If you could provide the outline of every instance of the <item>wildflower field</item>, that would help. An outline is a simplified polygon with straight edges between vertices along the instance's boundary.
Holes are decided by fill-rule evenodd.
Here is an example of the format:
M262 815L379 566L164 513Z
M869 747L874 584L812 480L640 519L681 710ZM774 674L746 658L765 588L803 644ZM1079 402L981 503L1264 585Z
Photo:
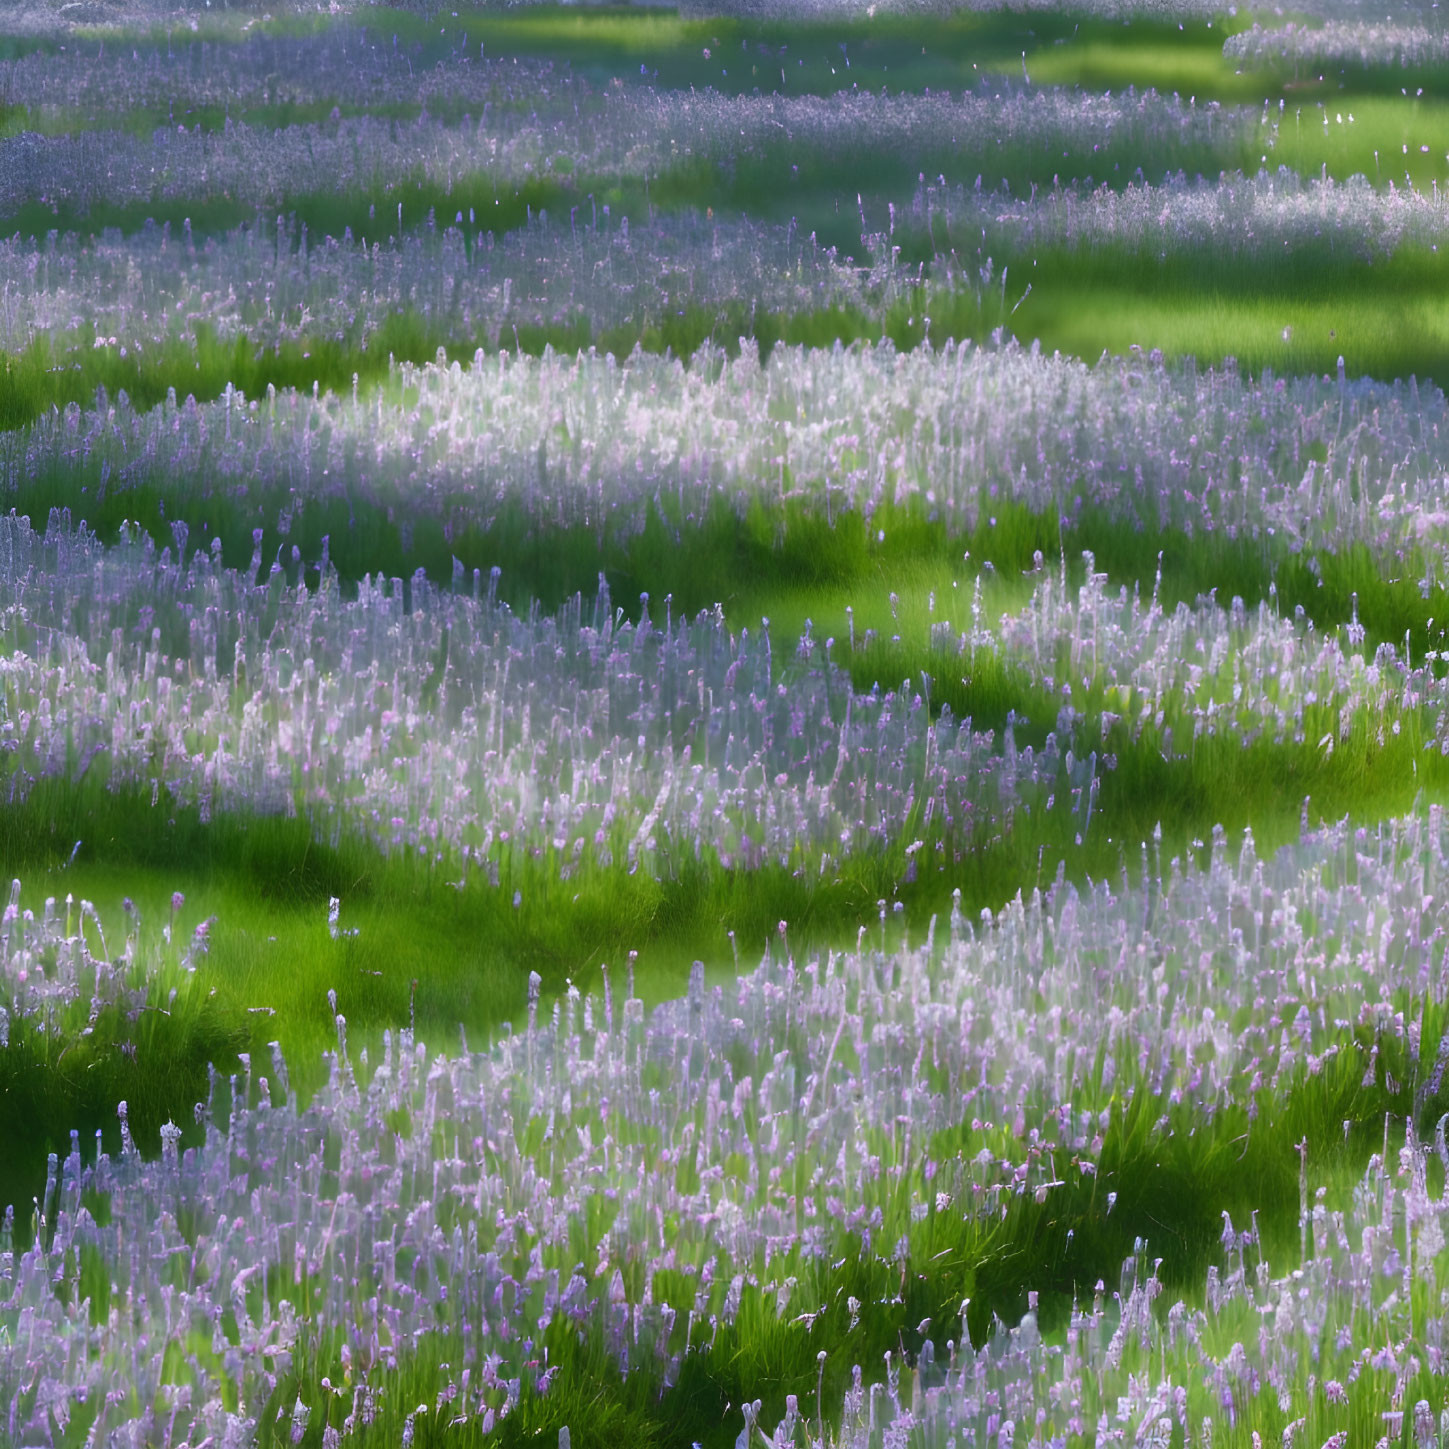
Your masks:
M1449 189L1449 21L1431 0L1313 0L1291 12L1165 0L998 7L961 0L690 0L681 8L398 0L11 0L0 5L0 873L0 1446L541 1445L548 1449L1003 1449L1007 1446L1449 1446Z

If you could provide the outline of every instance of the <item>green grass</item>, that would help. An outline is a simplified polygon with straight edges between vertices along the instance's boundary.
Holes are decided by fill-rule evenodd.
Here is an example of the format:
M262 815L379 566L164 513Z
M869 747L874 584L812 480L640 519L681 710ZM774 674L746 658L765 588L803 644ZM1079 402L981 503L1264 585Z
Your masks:
M1077 86L1087 90L1120 92L1130 87L1227 104L1254 103L1277 91L1273 76L1240 73L1222 57L1223 42L1243 24L1220 17L1213 21L1155 21L1136 18L1128 25L1100 21L1084 25L1069 37L1028 50L1023 62L1028 80L1037 85ZM1012 68L1018 78L1021 67Z
M0 1158L0 1210L13 1203L21 1242L31 1239L31 1199L43 1193L47 1153L67 1154L72 1130L79 1133L83 1148L92 1156L96 1133L102 1133L112 1152L121 1145L116 1104L127 1101L132 1132L153 1156L159 1149L159 1128L169 1120L185 1125L197 1137L191 1105L207 1100L209 1064L225 1069L239 1051L253 1044L246 1018L208 994L201 981L176 977L177 996L170 996L171 977L154 983L152 1003L135 1014L109 1006L92 1021L89 1000L81 1000L65 1013L37 1019L17 1018L10 1023L8 1045L0 1054L0 1138L7 1146ZM115 935L124 934L117 917Z
M0 354L0 427L20 428L51 409L71 405L94 406L99 388L116 397L123 391L137 410L153 409L171 394L206 401L222 395L229 384L251 397L263 396L269 386L311 391L313 384L335 391L350 391L354 375L370 384L389 376L390 361L431 361L440 343L422 320L413 316L388 317L367 346L349 347L330 338L310 338L257 349L245 336L225 341L201 325L192 344L175 342L162 349L131 350L123 359L119 347L96 346L93 328L82 329L69 349L57 354L47 338L39 338L20 354Z
M34 129L33 118L30 112L23 106L10 104L0 101L0 141L6 140L26 130Z
M1417 378L1449 383L1449 307L1441 297L1411 295L1387 299L1351 294L1327 302L1305 301L1290 296L1202 294L1152 295L1150 291L1096 287L1088 295L1070 294L1043 284L1020 310L1014 331L1023 338L1038 340L1048 349L1088 356L1127 353L1132 347L1157 347L1173 359L1192 356L1216 366L1233 357L1247 374L1334 374L1341 356L1349 377Z
M1391 258L1357 255L1350 241L1304 248L1293 256L1234 255L1230 249L1206 245L1158 253L1123 247L1067 249L1025 248L1001 236L983 243L978 235L975 247L999 270L1007 330L1020 339L1093 361L1105 352L1121 356L1136 347L1215 366L1232 357L1245 374L1335 374L1340 355L1350 377L1417 378L1449 384L1449 309L1444 300L1445 262L1434 252L1407 248ZM931 336L980 336L970 321L981 309L976 296L929 288L911 310L932 317ZM936 222L936 246L946 255L951 232Z
M1291 93L1280 117L1273 107L1277 128L1273 146L1261 149L1271 169L1284 164L1305 176L1317 176L1326 165L1328 174L1339 181L1358 174L1383 189L1391 180L1400 190L1410 186L1423 192L1449 183L1449 103L1432 97L1445 94L1441 84L1449 81L1448 67L1439 79L1441 88L1418 95L1412 83L1404 94L1381 95L1331 91L1324 95ZM1253 169L1259 158L1250 144L1244 159L1244 169Z
M870 19L820 23L749 21L723 16L687 18L666 10L599 7L586 10L537 6L513 14L462 9L439 20L382 8L362 13L360 19L379 34L392 34L420 49L423 60L442 59L462 31L488 55L518 55L553 59L596 84L645 83L663 89L711 88L726 93L771 92L825 95L853 89L904 91L964 89L983 71L1017 62L1022 51L1068 38L1083 20L1070 14L964 13L927 19L887 14Z
M278 216L285 218L283 233L275 239L284 252L300 246L304 227L313 245L326 236L379 242L433 222L450 226L458 213L477 218L464 228L470 241L490 231L500 234L526 225L532 213L548 208L557 216L587 199L566 176L511 179L476 171L447 186L418 171L376 178L359 188L318 190L280 196L260 207L225 194L196 197L153 196L141 201L99 202L86 206L35 201L12 213L0 215L0 233L43 239L52 229L92 236L112 228L127 236L154 227L189 228L193 238L222 234L246 225L268 230ZM634 203L636 214L644 209L644 181L615 177L598 181L599 192L615 187L619 201Z

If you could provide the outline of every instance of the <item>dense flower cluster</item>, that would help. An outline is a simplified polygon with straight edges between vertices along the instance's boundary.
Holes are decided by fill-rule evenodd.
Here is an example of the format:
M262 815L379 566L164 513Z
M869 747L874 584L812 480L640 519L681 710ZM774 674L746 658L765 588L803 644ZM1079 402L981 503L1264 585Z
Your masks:
M358 191L377 176L413 173L442 188L479 175L514 185L528 175L552 173L565 141L560 125L551 134L505 113L487 124L450 126L423 116L405 124L372 116L341 117L333 123L275 128L230 122L222 131L189 130L183 125L159 129L146 139L109 131L44 136L30 131L0 142L0 218L33 203L87 209L94 205L142 206L219 197L250 207L276 207L289 196L321 190ZM602 168L605 156L577 158ZM380 228L397 220L382 216Z
M1379 190L1360 174L1340 183L1329 176L1305 179L1283 166L1251 176L1228 172L1216 178L1170 176L1158 185L1140 181L1121 190L1064 185L1020 199L960 187L922 186L911 211L918 224L957 227L966 235L986 234L986 247L1122 249L1158 257L1222 252L1269 261L1299 249L1314 248L1364 259L1381 258L1410 247L1435 248L1449 241L1449 195L1401 187ZM1285 120L1278 110L1262 113L1263 143L1268 148ZM1333 124L1321 107L1315 106L1310 125Z
M405 122L368 114L275 128L228 121L223 130L190 129L180 121L145 138L108 130L46 136L27 131L0 144L0 218L32 202L83 209L96 205L142 206L221 196L248 206L275 207L300 194L358 191L382 177L407 177L448 189L481 178L511 186L528 177L650 175L693 158L710 163L773 155L784 181L793 166L858 154L863 143L888 156L905 144L933 172L963 152L982 156L1007 143L1048 157L1070 147L1128 155L1232 140L1254 113L1195 107L1151 93L1119 99L1075 97L1051 91L930 96L856 94L845 98L697 95L630 88L590 96L578 83L510 64L478 61L470 74L479 112L454 122L422 114Z
M1265 26L1258 23L1230 37L1224 44L1224 56L1252 67L1341 67L1348 65L1409 68L1442 64L1449 56L1449 38L1442 29L1404 19L1384 21L1343 19L1317 25L1290 22L1281 26Z
M281 345L345 344L365 356L398 318L411 317L425 333L455 346L516 349L520 330L577 327L594 339L623 324L646 325L695 307L715 316L732 303L786 315L831 307L863 309L891 299L906 281L882 265L874 270L849 266L794 226L660 213L645 221L611 214L609 204L587 200L558 216L542 208L522 226L494 235L477 211L446 226L397 231L382 218L376 235L319 240L281 218L237 228L219 237L194 238L186 227L154 226L123 240L112 232L82 240L73 233L43 241L0 240L0 346L17 353L43 339L56 357L102 349L136 365L158 365L208 332L224 344L243 340L256 358Z
M734 361L708 347L688 363L661 357L475 358L472 366L401 368L407 402L296 394L171 403L140 413L123 399L46 415L28 428L0 435L0 497L14 502L40 480L85 504L81 489L98 477L111 491L141 486L222 511L245 484L247 514L289 533L291 517L309 501L348 496L453 530L484 527L509 507L543 523L641 530L661 508L681 528L720 501L744 511L755 501L810 500L871 516L883 505L915 503L966 530L1010 503L1071 518L1086 506L1108 508L1134 524L1277 538L1293 547L1338 549L1357 544L1422 565L1427 581L1445 578L1449 542L1441 479L1449 468L1449 425L1443 392L1430 384L1300 377L1248 379L1235 370L1168 365L1141 353L1092 365L1015 346L899 352L888 343L847 349L776 348L765 365L748 345Z
M312 592L277 565L265 577L259 552L247 572L225 569L209 551L157 553L151 540L110 549L55 520L44 538L15 516L0 521L9 656L0 659L0 737L8 796L21 800L35 779L88 774L201 809L306 814L324 837L359 828L386 847L459 852L496 882L500 855L553 852L564 879L582 864L646 863L657 875L687 858L750 867L774 861L826 876L842 854L896 843L921 813L940 852L968 849L976 820L1060 789L1091 787L1096 759L1076 760L1068 736L1037 751L998 751L990 733L924 708L922 683L857 695L829 647L806 637L792 659L774 660L767 631L732 633L718 612L696 618L628 621L611 611L607 590L554 616L519 617L492 600L492 581L458 575L451 590L412 581L365 580L348 600L327 568Z
M1246 747L1263 737L1277 745L1313 745L1328 754L1358 728L1384 742L1386 731L1397 737L1406 723L1422 749L1434 745L1449 754L1449 691L1436 668L1439 652L1431 649L1415 665L1405 644L1365 648L1365 631L1355 618L1337 629L1319 629L1298 606L1291 617L1280 613L1272 597L1250 612L1237 597L1226 605L1206 596L1170 610L1123 587L1113 592L1089 555L1087 582L1075 592L1044 568L1027 607L1001 618L997 648L1049 689L1104 703L1100 717L1104 742L1110 729L1126 720L1134 741L1148 728L1186 748L1189 740L1218 736ZM958 657L980 644L969 635L954 640ZM939 645L951 643L951 629L936 632Z

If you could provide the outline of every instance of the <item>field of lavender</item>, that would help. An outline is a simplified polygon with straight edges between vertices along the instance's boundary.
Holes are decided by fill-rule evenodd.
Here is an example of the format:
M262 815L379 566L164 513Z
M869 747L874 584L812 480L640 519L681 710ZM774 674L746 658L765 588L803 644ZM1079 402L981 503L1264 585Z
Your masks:
M1449 31L1434 4L1317 0L1291 15L1190 0L991 4L962 0L696 0L674 7L286 0L15 0L0 13L0 784L0 1412L2 1447L454 1444L811 1448L1449 1445L1449 246Z

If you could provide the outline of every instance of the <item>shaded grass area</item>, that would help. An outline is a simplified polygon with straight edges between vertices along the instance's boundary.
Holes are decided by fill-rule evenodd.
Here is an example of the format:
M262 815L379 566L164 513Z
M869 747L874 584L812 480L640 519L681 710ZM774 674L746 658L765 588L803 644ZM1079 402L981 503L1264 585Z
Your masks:
M1396 299L1428 299L1444 289L1449 260L1432 249L1406 243L1390 254L1347 226L1320 236L1297 236L1293 245L1255 243L1251 238L1206 236L1200 243L1164 246L1146 225L1140 242L1129 235L1133 222L1140 222L1144 208L1132 215L1125 206L1121 229L1129 234L1116 244L1038 242L1000 225L983 237L975 221L960 223L956 232L944 215L934 215L926 232L916 221L900 221L892 238L907 266L927 265L951 257L967 265L991 260L998 277L1004 265L1016 272L1016 285L1007 292L1014 302L1018 289L1033 281L1033 297L1021 308L1024 312L1038 302L1037 291L1104 289L1124 292L1133 280L1145 296L1235 295L1249 301L1278 296L1305 302L1329 303L1352 289L1382 307Z
M168 227L197 239L249 226L267 231L278 217L284 220L273 241L285 253L327 236L381 242L404 231L437 223L451 225L458 214L471 218L464 227L469 243L491 231L499 234L526 225L534 213L550 207L564 210L581 200L565 177L510 179L476 171L445 186L419 171L379 177L367 187L286 193L264 207L223 193L203 196L155 196L142 200L93 203L84 207L68 202L33 202L0 217L0 233L43 238L52 230L95 236L110 228L127 235ZM618 198L644 210L644 181L610 177L597 179L601 205L610 186L616 187Z
M31 128L31 116L27 108L0 100L0 142Z
M1264 83L1283 91L1287 97L1314 103L1321 101L1336 108L1341 97L1410 97L1416 100L1449 94L1449 63L1429 62L1366 64L1357 58L1339 63L1313 63L1296 60L1241 67L1244 76L1256 76ZM1299 16L1297 24L1317 29L1317 22ZM1288 22L1286 17L1275 17L1269 29Z
M213 1063L224 1069L235 1061L235 1053L254 1044L248 1018L208 994L198 981L181 982L174 998L165 989L152 993L156 999L138 1011L109 1005L93 1018L89 1001L83 999L64 1012L10 1019L7 1045L0 1053L0 1165L0 1212L14 1204L18 1239L23 1243L33 1238L32 1199L43 1195L47 1153L65 1156L74 1131L89 1156L99 1133L113 1152L120 1148L117 1103L127 1102L131 1128L150 1155L159 1151L159 1128L168 1120L187 1125L197 1137L191 1107L208 1099L208 1067Z

